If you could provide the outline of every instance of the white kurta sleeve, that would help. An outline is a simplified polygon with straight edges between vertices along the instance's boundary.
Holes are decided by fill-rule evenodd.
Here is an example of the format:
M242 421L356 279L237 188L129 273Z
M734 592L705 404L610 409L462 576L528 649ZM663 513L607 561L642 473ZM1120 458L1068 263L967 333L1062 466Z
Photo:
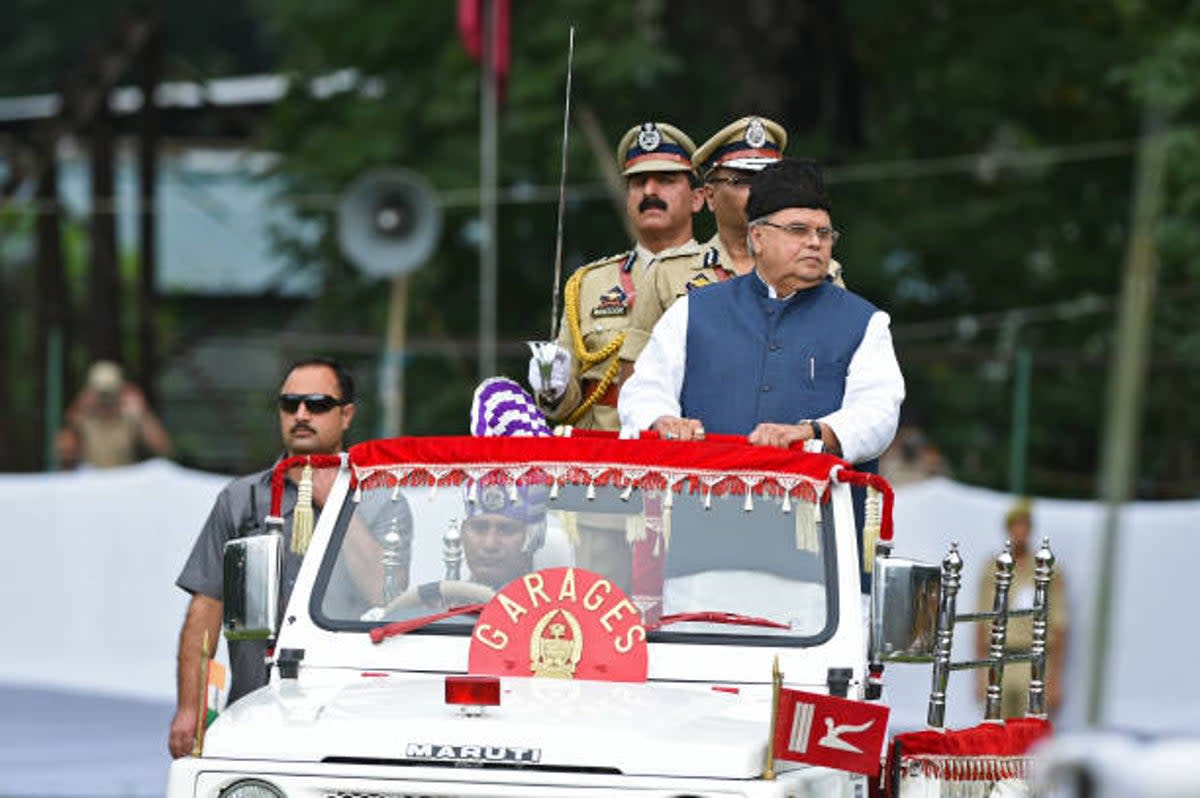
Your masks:
M686 363L686 347L688 323L688 301L685 295L676 300L655 325L649 340L635 363L634 372L621 389L618 402L618 410L622 427L643 430L648 429L660 415L679 416L681 411L680 398Z
M879 456L893 440L897 429L900 407L905 395L905 385L894 350L890 333L890 317L886 312L878 311L872 315L860 344L849 363L842 408L818 420L832 428L841 444L843 458L851 462L861 462Z

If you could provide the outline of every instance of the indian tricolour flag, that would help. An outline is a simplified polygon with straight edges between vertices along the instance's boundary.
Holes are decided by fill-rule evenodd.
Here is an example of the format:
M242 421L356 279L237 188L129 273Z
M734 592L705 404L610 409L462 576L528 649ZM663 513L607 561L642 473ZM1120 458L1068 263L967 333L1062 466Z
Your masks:
M223 705L224 698L227 693L227 669L224 664L214 659L210 659L207 663L206 688L206 708L205 727L211 724L218 714Z

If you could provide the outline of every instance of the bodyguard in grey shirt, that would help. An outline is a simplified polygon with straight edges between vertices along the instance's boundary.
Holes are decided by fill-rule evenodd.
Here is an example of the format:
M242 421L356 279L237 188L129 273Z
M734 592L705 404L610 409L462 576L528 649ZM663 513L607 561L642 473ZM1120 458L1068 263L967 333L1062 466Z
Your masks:
M223 547L230 539L265 533L264 520L269 513L272 468L234 480L221 491L184 567L175 584L192 595L200 594L219 602L223 602ZM233 701L267 683L267 671L265 665L266 641L228 641L232 678L228 701ZM296 484L286 480L282 509L284 520L284 552L281 597L285 604L292 589L303 557L290 549L291 521L297 498Z
M223 612L222 560L224 543L231 538L261 532L270 504L270 470L235 480L222 491L176 584L192 594L180 636L177 664L177 708L170 727L168 746L173 757L185 756L193 751L202 691L199 680L202 643L206 635L214 648L219 638ZM316 357L294 364L286 375L277 398L280 430L286 455L334 454L344 450L344 437L354 417L354 379L335 361ZM243 642L229 646L232 677L230 700L234 700L267 682L263 643ZM285 537L290 538L299 468L290 473L283 504ZM282 592L289 595L303 557L290 552L290 539L286 546ZM313 495L315 508L321 507L332 483L327 469L314 474Z

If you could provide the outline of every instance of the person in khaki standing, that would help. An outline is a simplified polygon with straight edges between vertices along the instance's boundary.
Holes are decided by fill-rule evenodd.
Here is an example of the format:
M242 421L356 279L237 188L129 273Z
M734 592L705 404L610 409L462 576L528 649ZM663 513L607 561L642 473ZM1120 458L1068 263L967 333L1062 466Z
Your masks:
M1014 564L1013 576L1009 591L1009 609L1028 609L1033 606L1034 596L1035 546L1031 545L1033 534L1032 501L1020 498L1006 514L1005 525ZM1062 704L1068 628L1065 583L1057 565L1049 587L1049 608L1046 647L1045 695L1047 713L1053 720ZM1001 704L1002 718L1021 717L1026 714L1031 674L1029 662L1010 662L1005 665ZM1028 651L1032 642L1033 626L1031 617L1009 618L1005 643L1008 651ZM995 567L993 559L981 569L977 607L982 611L992 610L995 587ZM975 624L977 654L982 659L988 657L990 623ZM979 670L977 682L980 700L986 696L987 670Z
M169 434L149 405L141 389L125 379L123 371L116 362L101 360L93 363L89 369L86 384L66 411L64 427L57 434L56 444L60 462L64 468L108 468L134 464L144 455L163 457L170 455L172 446Z
M654 271L651 285L634 311L632 323L636 328L649 330L676 299L692 290L750 272L755 264L747 246L748 226L746 206L751 178L764 167L780 160L787 145L787 133L781 125L765 117L745 116L725 126L697 149L693 157L693 165L703 179L705 203L716 221L716 233L701 246L702 257L686 262L677 261ZM830 259L830 280L843 288L840 263ZM819 172L813 171L813 181L821 181Z
M699 211L704 199L691 163L695 145L684 132L665 122L645 122L626 131L616 151L626 182L626 210L635 231L637 245L631 250L580 267L564 286L564 320L548 374L542 374L543 362L536 357L530 361L529 382L540 407L551 422L587 429L618 430L620 425L616 409L619 391L649 335L653 322L639 329L632 326L633 313L653 271L668 263L689 263L699 259L700 248L693 236L692 215Z

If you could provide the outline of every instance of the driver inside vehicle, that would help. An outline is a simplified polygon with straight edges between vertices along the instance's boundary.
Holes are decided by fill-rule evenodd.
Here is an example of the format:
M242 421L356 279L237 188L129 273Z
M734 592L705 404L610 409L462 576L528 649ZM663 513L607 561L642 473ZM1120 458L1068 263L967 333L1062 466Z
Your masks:
M534 556L545 546L549 489L541 485L504 486L467 483L462 498L465 521L457 528L451 519L451 535L437 534L439 560L446 570L445 578L413 584L406 578L404 591L355 614L360 620L370 622L411 617L414 609L445 608L485 602L508 583L539 568ZM418 534L422 530L430 531L434 526L417 524L417 543L434 543L431 536ZM342 554L351 540L348 533ZM460 577L460 568L464 563L466 572ZM327 595L332 592L332 580Z
M466 519L460 528L464 556L471 581L498 590L511 581L534 570L533 555L545 543L548 489L540 485L517 486L515 499L501 484L469 487L465 505Z

